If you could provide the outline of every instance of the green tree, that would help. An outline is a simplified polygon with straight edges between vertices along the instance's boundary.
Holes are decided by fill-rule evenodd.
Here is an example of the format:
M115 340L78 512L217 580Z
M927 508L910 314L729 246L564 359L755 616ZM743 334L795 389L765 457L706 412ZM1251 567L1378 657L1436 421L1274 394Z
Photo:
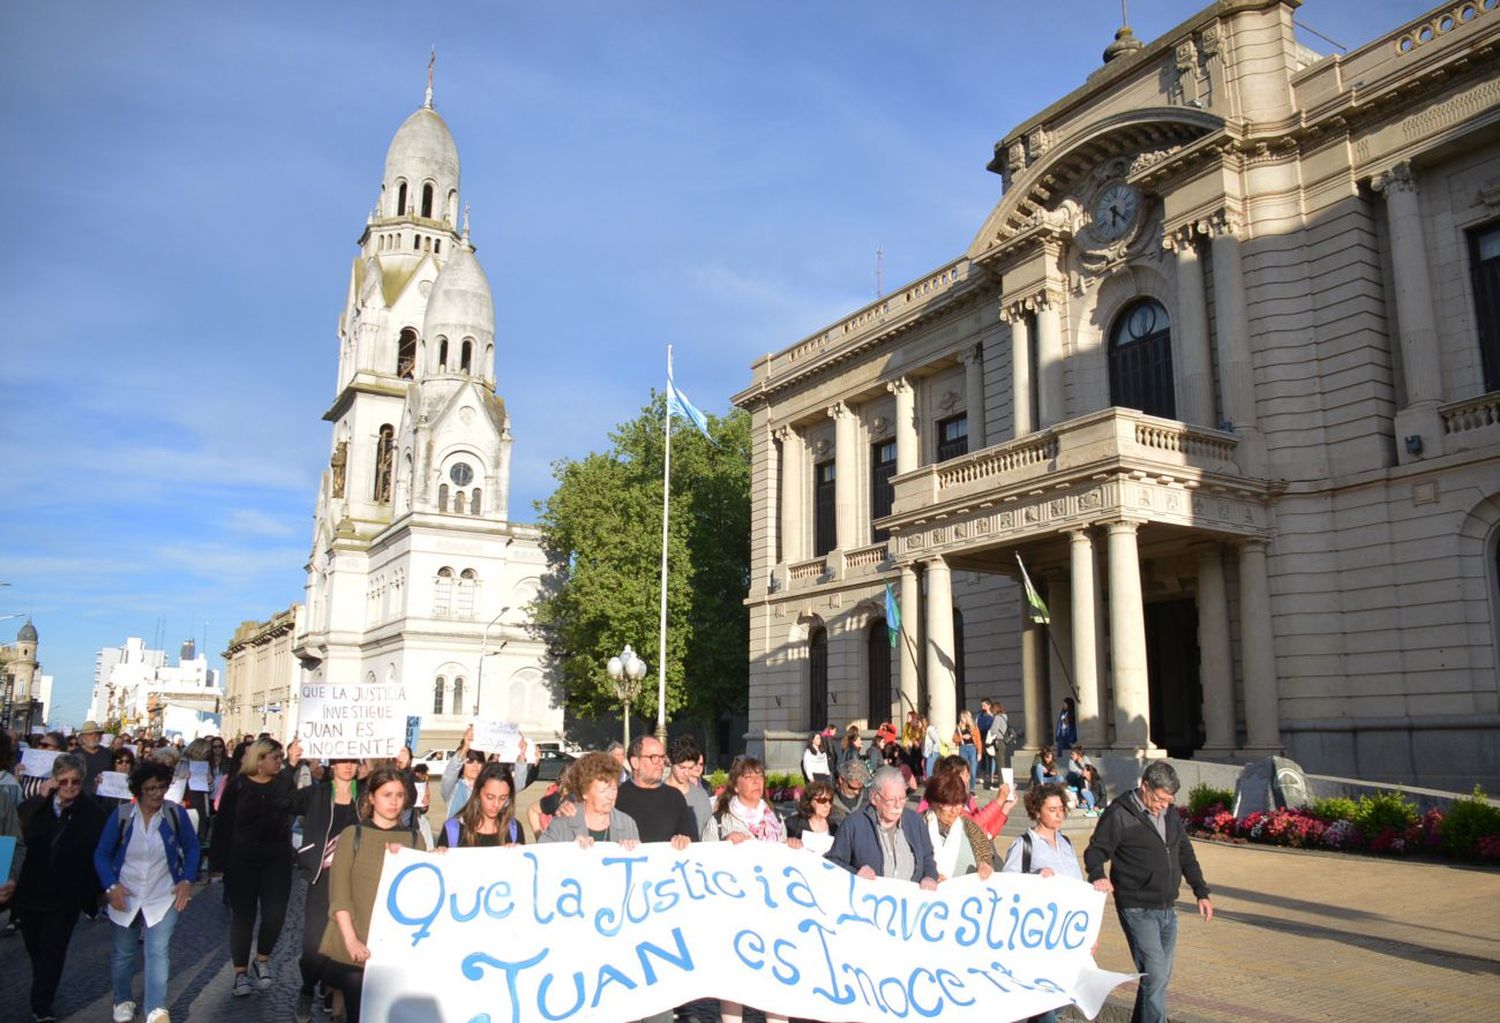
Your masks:
M533 604L533 616L557 659L569 707L575 714L590 715L619 710L605 665L627 642L650 664L636 712L651 719L656 715L659 628L664 398L658 394L640 415L611 432L612 450L554 464L558 488L538 508L548 547L565 567L560 581ZM688 718L711 729L723 713L744 710L748 688L748 616L743 603L749 576L749 416L738 409L723 417L708 416L713 442L674 417L671 456L671 495L667 608L667 711L669 719Z

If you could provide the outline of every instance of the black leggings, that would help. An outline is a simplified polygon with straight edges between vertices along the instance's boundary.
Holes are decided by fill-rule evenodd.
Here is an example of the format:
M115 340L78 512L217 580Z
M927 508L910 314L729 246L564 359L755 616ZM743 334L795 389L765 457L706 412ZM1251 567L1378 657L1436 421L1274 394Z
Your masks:
M308 886L305 899L302 950L299 966L302 980L301 993L311 995L318 980L322 978L327 958L318 951L322 936L328 923L330 872L326 869L317 882Z
M325 985L342 991L345 1003L345 1014L347 1023L359 1023L360 1013L360 1002L364 970L363 966L348 965L327 958L322 979Z
M31 1009L38 1018L50 1015L64 965L67 950L79 914L79 908L75 905L63 910L44 910L28 909L18 922L32 966Z
M232 858L225 873L225 889L231 911L230 938L231 961L237 970L249 965L251 941L258 907L261 922L255 948L259 955L269 957L284 926L292 879L291 850L289 844L284 854L279 850L268 856Z

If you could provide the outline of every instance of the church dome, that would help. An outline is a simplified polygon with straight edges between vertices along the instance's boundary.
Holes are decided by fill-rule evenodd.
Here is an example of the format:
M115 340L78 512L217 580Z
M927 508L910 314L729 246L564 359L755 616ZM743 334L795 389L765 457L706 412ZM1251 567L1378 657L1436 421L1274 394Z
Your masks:
M428 298L423 331L430 345L440 336L456 342L467 335L485 343L493 339L495 326L494 307L490 285L480 264L468 246L459 244L436 278Z
M404 211L397 206L401 185L405 185L410 209L416 209L424 184L433 185L433 202L429 216L450 221L455 213L460 174L458 154L451 132L442 117L425 105L409 116L394 135L387 152L384 175L387 215L399 215Z
M29 617L26 622L19 630L17 634L17 642L23 642L36 643L38 640L38 632Z

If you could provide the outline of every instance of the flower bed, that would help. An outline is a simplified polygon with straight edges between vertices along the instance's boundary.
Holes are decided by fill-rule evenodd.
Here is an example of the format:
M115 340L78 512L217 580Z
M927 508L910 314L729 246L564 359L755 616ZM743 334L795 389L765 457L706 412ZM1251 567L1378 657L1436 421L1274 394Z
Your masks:
M1189 807L1179 809L1191 834L1199 838L1260 843L1295 848L1364 852L1386 855L1422 853L1500 864L1500 809L1487 802L1478 786L1471 797L1457 800L1446 813L1434 809L1422 814L1398 792L1367 797L1358 801L1339 799L1315 801L1311 806L1252 813L1237 819L1219 797L1229 794L1194 789Z

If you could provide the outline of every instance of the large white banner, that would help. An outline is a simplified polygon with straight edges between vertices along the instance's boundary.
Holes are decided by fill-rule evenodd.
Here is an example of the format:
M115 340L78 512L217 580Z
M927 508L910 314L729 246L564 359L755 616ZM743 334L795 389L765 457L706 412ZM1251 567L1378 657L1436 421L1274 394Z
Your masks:
M319 760L342 759L394 758L404 743L407 717L407 696L403 684L368 684L302 683L299 688L297 738L301 740L303 756Z
M1099 932L1105 896L1081 881L997 873L984 883L971 874L927 892L910 883L861 879L808 851L753 843L708 843L679 852L664 843L637 847L556 845L522 848L388 853L374 909L364 987L364 1018L417 1023L497 1023L546 1020L631 1021L699 998L720 997L793 1017L873 1023L915 1018L1004 1023L1073 1002L1094 1017L1111 989L1133 976L1099 971L1090 954Z

